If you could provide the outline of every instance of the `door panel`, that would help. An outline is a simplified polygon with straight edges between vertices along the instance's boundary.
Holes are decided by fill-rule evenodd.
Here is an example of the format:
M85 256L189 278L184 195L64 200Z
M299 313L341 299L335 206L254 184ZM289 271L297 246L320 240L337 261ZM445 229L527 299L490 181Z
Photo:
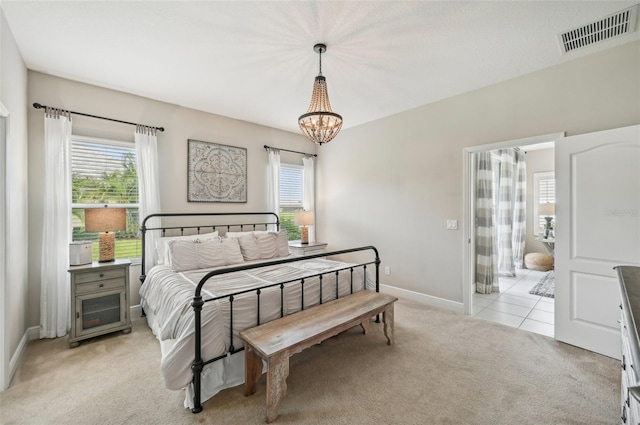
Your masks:
M622 264L640 264L640 125L569 137L556 143L556 181L557 185L555 267L556 290L555 333L557 339L583 348L616 358L620 356L619 317L620 296L614 266Z
M571 246L573 258L597 259L617 262L638 261L637 254L640 250L640 238L634 238L627 242L632 246L619 243L620 238L630 233L636 235L640 235L640 222L637 209L640 202L640 191L632 191L625 181L640 182L640 164L638 164L638 147L627 145L607 145L573 154L571 158L573 206L571 217L574 221L575 230Z

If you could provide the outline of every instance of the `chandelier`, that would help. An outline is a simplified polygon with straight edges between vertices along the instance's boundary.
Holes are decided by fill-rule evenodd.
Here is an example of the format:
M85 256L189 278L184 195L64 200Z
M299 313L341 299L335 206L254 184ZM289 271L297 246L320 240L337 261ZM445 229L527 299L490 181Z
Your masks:
M312 49L319 54L319 74L315 78L311 101L307 112L299 117L299 125L302 133L312 141L320 145L327 143L333 139L341 129L343 119L339 114L332 112L331 106L329 100L326 80L322 73L322 53L326 52L327 48L325 44L316 44Z

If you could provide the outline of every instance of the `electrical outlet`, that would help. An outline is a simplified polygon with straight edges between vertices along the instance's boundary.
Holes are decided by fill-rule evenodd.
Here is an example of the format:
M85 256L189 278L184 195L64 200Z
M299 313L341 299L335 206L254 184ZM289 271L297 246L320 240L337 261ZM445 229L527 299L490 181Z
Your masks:
M386 266L384 270L385 274L386 275L390 275L390 267Z
M458 226L457 220L447 220L447 229L450 230L457 230Z

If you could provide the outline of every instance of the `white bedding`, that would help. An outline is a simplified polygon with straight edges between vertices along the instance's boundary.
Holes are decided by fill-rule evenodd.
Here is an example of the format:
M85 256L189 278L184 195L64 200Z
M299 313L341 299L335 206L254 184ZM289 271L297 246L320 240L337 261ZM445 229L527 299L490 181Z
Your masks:
M195 334L194 329L194 313L191 304L197 284L204 275L214 269L205 269L175 273L166 265L157 265L148 272L140 293L149 324L157 338L161 341L162 354L161 369L167 389L180 389L190 386L192 378L191 367L194 357ZM305 278L304 291L304 302L305 308L318 304L320 294L318 277L308 277L319 272L329 272L350 266L346 263L322 259L301 259L301 261L215 276L207 281L203 288L202 295L206 299L293 279L296 281L285 285L284 294L284 315L292 314L301 309L301 290L300 279ZM231 348L229 321L231 303L226 299L206 303L202 312L202 357L205 361L224 354ZM241 352L208 365L203 372L202 401L206 400L222 389L243 383L243 356ZM234 297L233 308L233 345L236 350L244 345L238 335L240 331L257 325L257 295L255 291ZM260 324L280 317L280 289L278 285L273 288L262 290L260 297ZM335 273L323 275L322 298L325 302L336 298ZM346 270L339 273L339 293L341 297L351 293L351 273ZM353 272L353 292L363 290L363 267L354 267ZM375 290L374 273L370 269L367 273L367 289ZM185 406L192 407L191 392L188 388Z

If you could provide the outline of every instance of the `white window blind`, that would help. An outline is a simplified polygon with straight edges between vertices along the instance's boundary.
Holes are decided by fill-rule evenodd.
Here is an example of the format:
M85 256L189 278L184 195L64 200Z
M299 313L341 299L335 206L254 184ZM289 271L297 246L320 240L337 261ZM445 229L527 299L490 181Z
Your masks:
M538 208L540 204L552 203L555 204L555 172L542 172L540 173L534 173L534 223L537 223L537 227L534 225L534 231L537 234L541 232L544 232L546 223L544 216L540 216L538 212ZM555 215L551 216L555 219Z
M293 210L302 209L303 191L303 167L294 165L281 164L280 171L280 205L283 210Z
M91 207L108 205L111 207L126 208L127 230L120 232L116 232L116 258L129 258L140 257L141 247L139 232L138 193L138 186L135 150L133 143L122 142L73 136L71 143L72 205L72 218L73 234L72 241L97 241L98 233L86 233L84 223L84 210ZM97 242L94 242L94 259L97 258Z
M303 181L304 169L301 165L281 164L280 169L280 215L281 229L287 230L289 240L296 240L300 239L300 229L295 223L295 212L303 209Z

